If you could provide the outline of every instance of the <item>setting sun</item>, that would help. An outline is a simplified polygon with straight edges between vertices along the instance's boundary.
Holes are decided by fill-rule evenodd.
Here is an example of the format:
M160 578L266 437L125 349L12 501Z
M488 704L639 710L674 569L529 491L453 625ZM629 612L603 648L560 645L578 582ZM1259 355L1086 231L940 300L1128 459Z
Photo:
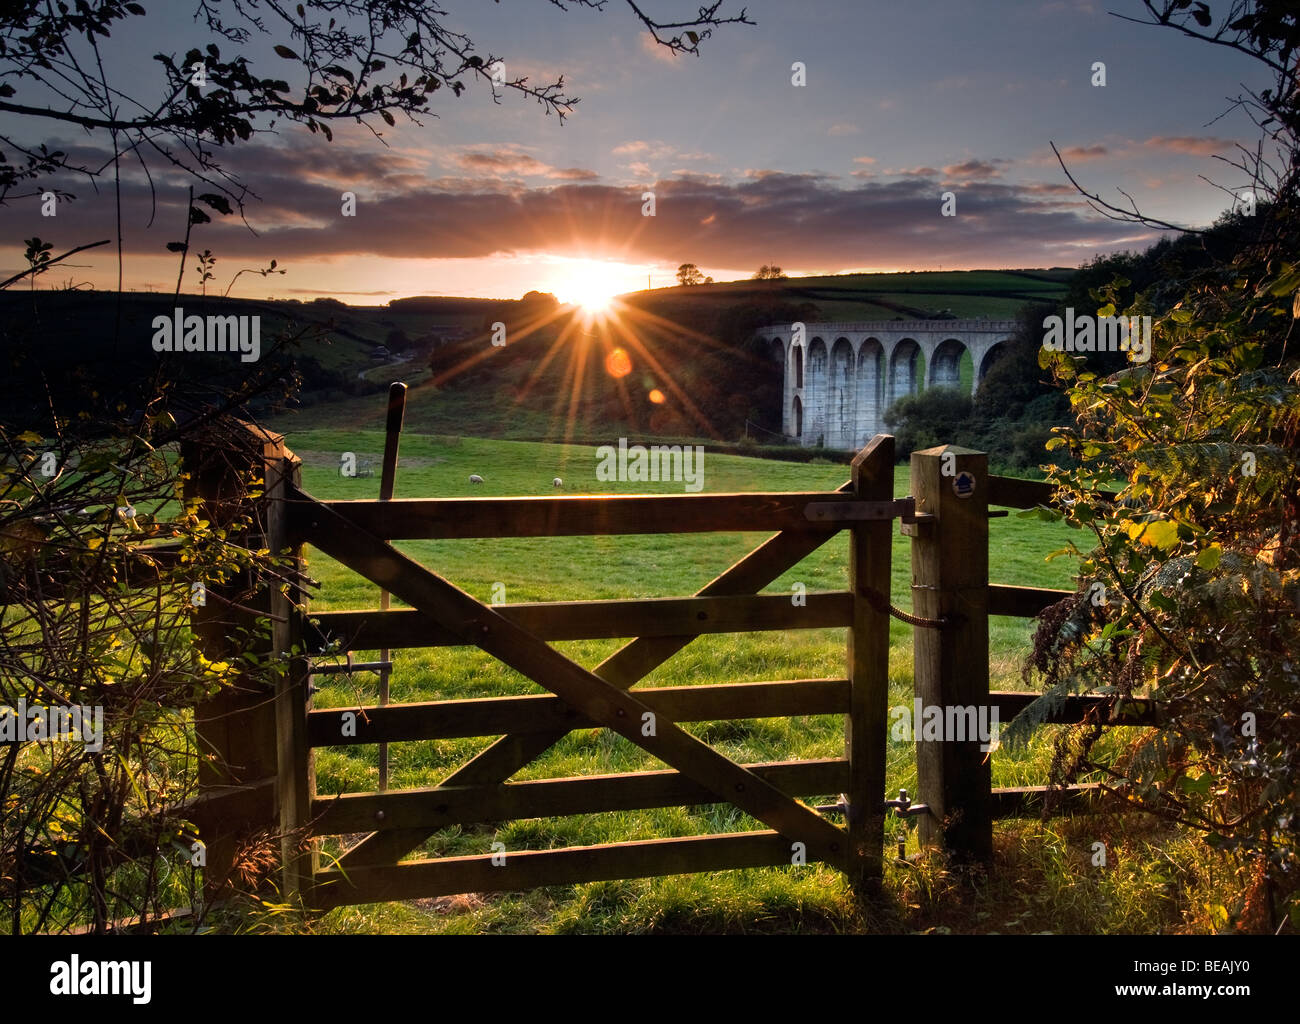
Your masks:
M551 289L561 302L580 306L588 315L607 312L616 295L644 288L647 271L641 267L621 263L591 259L566 260L561 274L557 274Z
M616 293L613 287L598 281L575 282L572 287L568 301L578 305L585 311L589 313L599 313L607 311Z

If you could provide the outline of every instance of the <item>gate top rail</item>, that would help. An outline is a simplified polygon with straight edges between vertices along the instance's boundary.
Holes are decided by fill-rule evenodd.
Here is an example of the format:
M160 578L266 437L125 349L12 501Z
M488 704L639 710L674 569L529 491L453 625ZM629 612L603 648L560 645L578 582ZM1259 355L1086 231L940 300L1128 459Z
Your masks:
M835 532L859 520L886 520L911 514L909 499L865 502L848 492L836 491L699 494L514 497L319 501L298 489L288 496L290 531L299 536L309 531L322 509L336 514L380 540L447 539L642 534L791 531L802 532Z
M989 490L988 497L988 504L1012 508L1027 509L1039 506L1059 507L1056 487L1048 481L1043 481L1001 476L989 474L988 479ZM1100 489L1095 495L1102 500L1111 501L1117 500L1117 493Z

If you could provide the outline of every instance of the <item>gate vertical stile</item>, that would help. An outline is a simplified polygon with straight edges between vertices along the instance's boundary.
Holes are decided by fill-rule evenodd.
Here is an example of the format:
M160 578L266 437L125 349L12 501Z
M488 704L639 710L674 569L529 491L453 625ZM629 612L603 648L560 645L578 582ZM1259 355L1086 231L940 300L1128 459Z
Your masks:
M402 382L392 382L389 391L385 443L381 472L380 501L393 499L401 433L403 424L407 385ZM389 751L387 743L380 743L379 748L379 768L378 788L380 792L388 790L389 768ZM391 667L381 667L379 671L379 707L389 704ZM387 611L390 607L390 596L388 590L380 588L380 610ZM392 650L384 647L380 652L379 659L381 666L390 665L392 657Z
M846 871L859 896L867 895L878 885L882 873L885 778L887 743L888 672L890 614L866 598L864 587L887 596L891 588L892 519L858 521L849 531L849 587L853 597L853 623L847 634L847 672L850 683L850 710L845 720L846 748L850 776L847 815L849 838ZM895 441L891 435L876 435L851 463L851 484L858 501L890 501L893 496Z
M310 707L309 674L304 633L305 615L298 612L294 604L306 602L301 582L303 575L303 544L290 533L287 499L290 488L301 487L301 461L278 440L265 445L265 499L267 545L273 554L290 553L290 578L283 592L279 586L272 587L269 595L274 656L283 657L286 668L283 676L277 681L274 706L277 747L276 800L281 847L282 898L299 895L309 904L313 877L320 857L315 840L306 840L305 830L310 818L310 803L315 791L314 754L307 743L307 715Z

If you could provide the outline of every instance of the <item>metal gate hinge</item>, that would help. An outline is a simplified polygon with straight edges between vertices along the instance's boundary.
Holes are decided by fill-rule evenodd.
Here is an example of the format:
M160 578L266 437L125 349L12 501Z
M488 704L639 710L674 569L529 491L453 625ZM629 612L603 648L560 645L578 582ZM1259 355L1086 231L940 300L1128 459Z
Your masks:
M882 801L885 808L893 808L897 816L906 817L929 813L930 809L927 804L912 802L906 789L900 789L898 799Z

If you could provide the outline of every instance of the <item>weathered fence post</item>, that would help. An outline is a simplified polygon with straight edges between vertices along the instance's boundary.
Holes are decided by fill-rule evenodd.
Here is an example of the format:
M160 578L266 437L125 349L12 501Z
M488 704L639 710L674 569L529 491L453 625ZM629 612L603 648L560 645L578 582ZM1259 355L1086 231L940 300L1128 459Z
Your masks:
M227 688L195 708L195 730L199 757L198 794L187 815L196 823L205 849L204 894L209 902L225 894L242 836L273 825L276 758L274 707L246 675ZM182 460L186 476L185 497L201 501L198 513L216 529L236 530L240 515L252 513L247 493L248 480L260 455L260 448L242 425L226 423L224 431L218 423L182 447ZM204 604L193 611L191 622L198 649L209 659L222 662L232 654L231 637L256 627L257 610L251 603L252 580L246 571L224 582L207 582Z
M914 629L915 695L923 708L916 737L919 798L931 811L919 819L921 842L945 847L958 860L988 860L992 851L991 780L989 754L981 748L980 724L989 722L988 559L988 490L987 455L949 444L911 454L911 482L917 512L933 514L936 520L917 524L912 545L913 607L920 617L946 620L941 628L917 625ZM933 721L934 714L942 714L942 723Z
M888 602L891 584L892 519L858 521L849 532L849 589L854 594L853 623L848 632L847 669L851 687L850 710L845 723L850 776L848 799L849 862L847 866L850 881L862 893L882 876L883 828L887 734L888 674L890 617L879 600L873 602L867 595L871 590ZM854 495L860 501L891 501L893 494L895 439L890 435L876 435L851 463L851 479Z
M272 701L263 686L246 675L194 711L199 758L199 796L190 802L189 816L199 828L205 851L204 892L209 901L227 892L241 838L263 830L283 834L305 821L309 765L306 756L305 659L287 659L288 670ZM266 547L277 553L288 546L283 498L286 483L298 481L299 461L284 445L281 437L237 420L224 419L182 448L186 476L186 497L201 499L200 514L216 528L232 530L231 539L254 549ZM268 617L272 624L270 649L254 652L274 659L301 642L299 619L291 613L301 557L298 549L285 589L245 572L223 583L207 583L204 603L195 609L191 623L199 649L210 659L242 664L247 633ZM296 884L301 874L301 856L284 860ZM260 499L247 494L251 477L265 481ZM296 774L286 760L287 750L300 759ZM240 517L249 517L252 525L238 534Z

